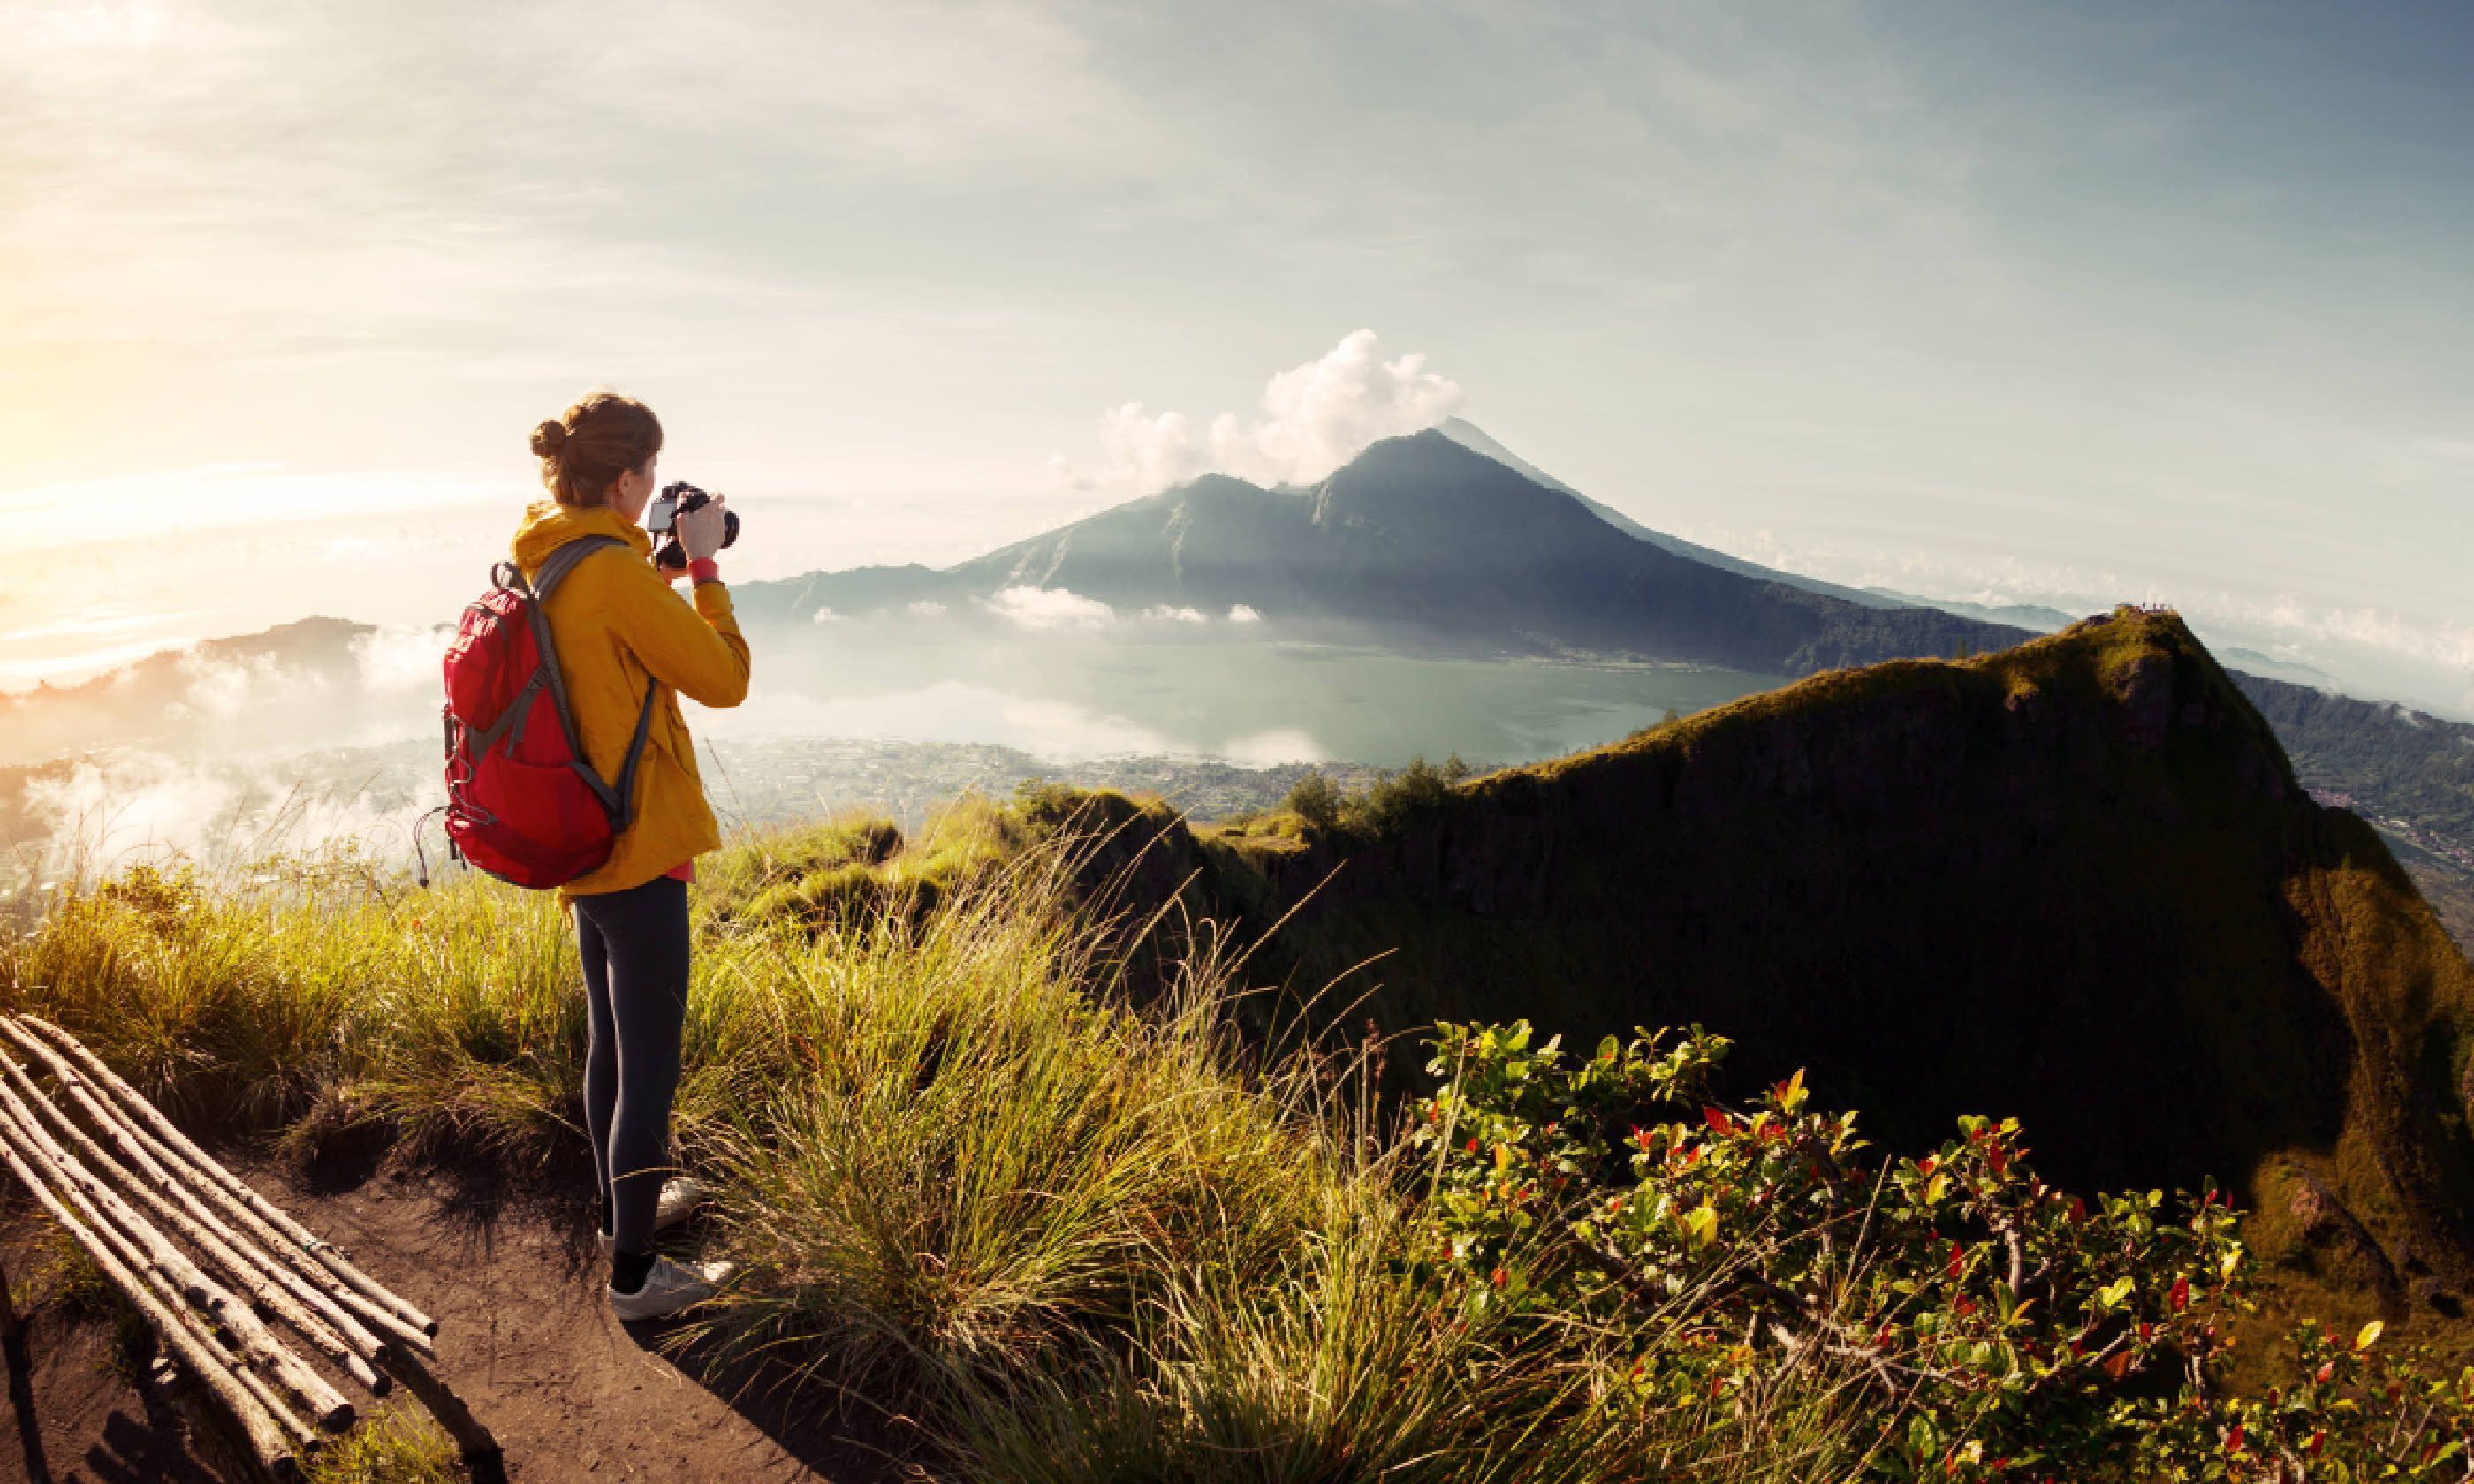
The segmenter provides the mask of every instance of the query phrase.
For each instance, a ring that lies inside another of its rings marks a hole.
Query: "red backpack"
[[[579,561],[594,549],[626,544],[611,536],[573,539],[556,548],[529,586],[512,562],[493,566],[491,590],[468,608],[444,658],[447,805],[443,808],[449,850],[491,874],[526,888],[549,888],[577,878],[604,865],[632,817],[633,782],[649,730],[658,682],[651,682],[616,785],[604,782],[589,765],[577,738],[544,604]]]

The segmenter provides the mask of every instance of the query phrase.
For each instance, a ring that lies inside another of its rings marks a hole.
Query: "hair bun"
[[[557,457],[568,443],[569,431],[563,423],[554,419],[541,422],[532,433],[530,446],[532,453],[541,458],[549,459]]]

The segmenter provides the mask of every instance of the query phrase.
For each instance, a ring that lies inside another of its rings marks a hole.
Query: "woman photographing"
[[[683,1264],[653,1254],[654,1233],[688,1217],[704,1194],[694,1182],[667,1175],[670,1113],[679,1079],[691,952],[687,894],[695,856],[720,844],[677,698],[682,693],[710,707],[737,706],[747,693],[751,659],[716,565],[728,520],[721,495],[674,517],[675,539],[687,558],[683,571],[659,567],[643,518],[655,494],[663,428],[643,402],[596,391],[536,428],[530,443],[550,496],[529,504],[509,551],[529,582],[563,543],[594,535],[625,543],[583,556],[544,603],[584,758],[600,778],[618,778],[650,689],[649,726],[634,779],[632,819],[602,866],[557,888],[575,923],[589,1007],[584,1105],[599,1187],[601,1250],[609,1257],[608,1302],[622,1320],[665,1316],[711,1295],[723,1271],[716,1264]],[[670,586],[680,576],[692,584],[688,601]]]

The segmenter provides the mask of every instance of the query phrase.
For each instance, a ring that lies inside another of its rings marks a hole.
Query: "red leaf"
[[[2187,1277],[2178,1277],[2171,1287],[2169,1294],[2169,1302],[2172,1310],[2177,1313],[2187,1310],[2190,1294],[2190,1284]]]
[[[1703,1113],[1704,1120],[1711,1130],[1725,1135],[1733,1130],[1728,1113],[1714,1106],[1705,1106]]]
[[[2231,1431],[2226,1440],[2226,1448],[2228,1452],[2237,1453],[2243,1451],[2244,1432],[2244,1427],[2239,1422]]]

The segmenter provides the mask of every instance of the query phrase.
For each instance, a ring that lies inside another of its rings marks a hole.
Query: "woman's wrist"
[[[687,566],[688,574],[693,582],[700,583],[718,580],[718,567],[716,559],[710,557],[691,559]]]

